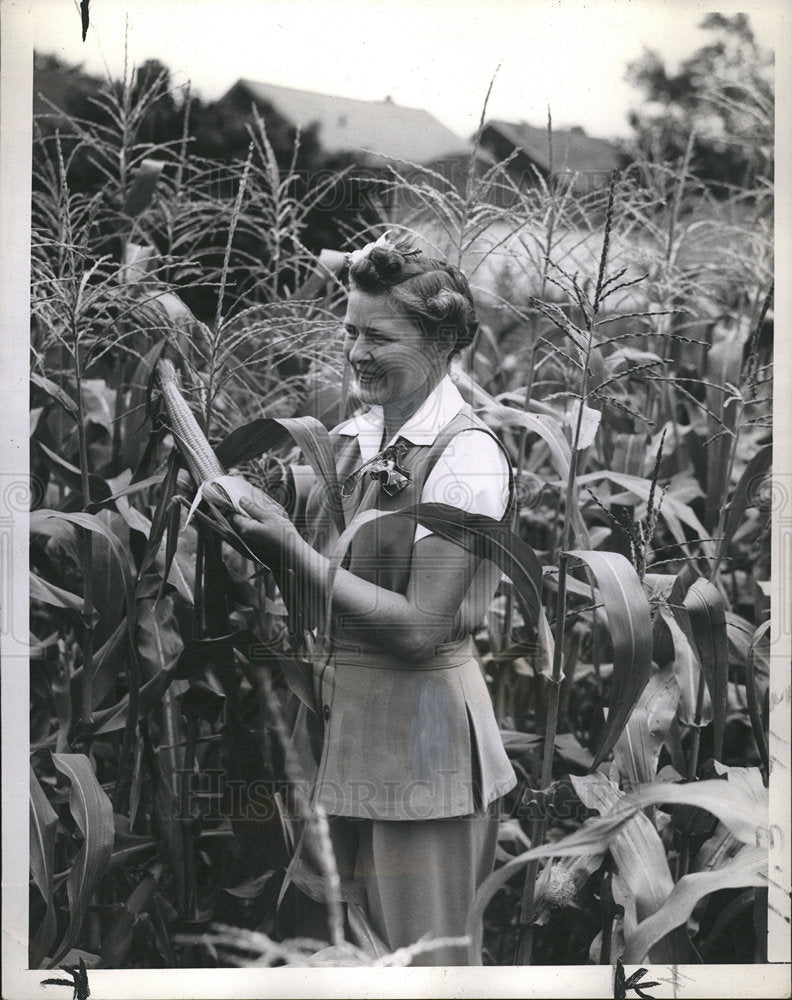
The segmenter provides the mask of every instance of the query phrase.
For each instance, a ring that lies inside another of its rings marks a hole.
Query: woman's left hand
[[[260,501],[254,501],[243,497],[239,502],[246,514],[235,514],[229,519],[232,526],[252,552],[265,558],[280,554],[289,536],[296,531],[284,508],[272,498],[264,496]]]

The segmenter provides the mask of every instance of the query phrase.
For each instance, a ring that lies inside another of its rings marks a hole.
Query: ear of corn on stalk
[[[225,475],[225,471],[217,459],[213,450],[179,388],[177,375],[173,363],[167,359],[161,359],[158,365],[159,376],[171,428],[178,443],[186,464],[196,485]]]
[[[202,496],[223,508],[239,513],[245,513],[239,502],[243,497],[269,509],[275,501],[242,477],[227,475],[179,388],[178,376],[171,361],[163,358],[158,365],[159,377],[171,429],[189,472],[199,491],[193,510]]]

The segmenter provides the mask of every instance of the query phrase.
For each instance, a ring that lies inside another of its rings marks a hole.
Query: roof
[[[552,154],[554,171],[599,171],[608,172],[620,166],[620,151],[616,146],[605,140],[588,136],[580,129],[562,130],[552,129]],[[489,128],[498,133],[513,146],[520,149],[542,170],[550,171],[550,155],[547,129],[534,127],[525,123],[512,123],[491,119],[485,126],[484,135]]]
[[[381,101],[363,101],[242,79],[234,86],[243,88],[254,100],[267,103],[286,119],[302,129],[316,123],[319,127],[319,140],[326,151],[331,152],[367,150],[387,158],[424,164],[453,155],[471,154],[471,145],[443,125],[426,111],[397,105],[389,99]]]

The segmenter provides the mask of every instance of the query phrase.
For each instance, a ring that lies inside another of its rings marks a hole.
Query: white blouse
[[[472,429],[456,436],[445,449],[427,478],[421,496],[422,502],[445,503],[469,512],[500,519],[505,512],[508,501],[509,471],[506,458],[502,450],[490,435]],[[464,400],[449,376],[445,376],[415,413],[388,443],[393,444],[398,437],[420,445],[432,445],[440,431],[464,406]],[[384,414],[381,406],[373,406],[370,410],[347,421],[338,428],[338,434],[357,437],[362,463],[367,462],[379,452],[384,430]],[[418,524],[415,535],[415,543],[432,532]]]

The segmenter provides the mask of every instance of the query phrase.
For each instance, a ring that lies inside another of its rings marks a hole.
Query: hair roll
[[[363,251],[351,255],[349,270],[350,287],[368,294],[389,296],[399,305],[404,313],[430,338],[448,337],[452,342],[451,353],[459,352],[472,343],[478,327],[473,299],[468,282],[460,270],[449,263],[426,256],[403,239],[393,243],[381,239]]]

